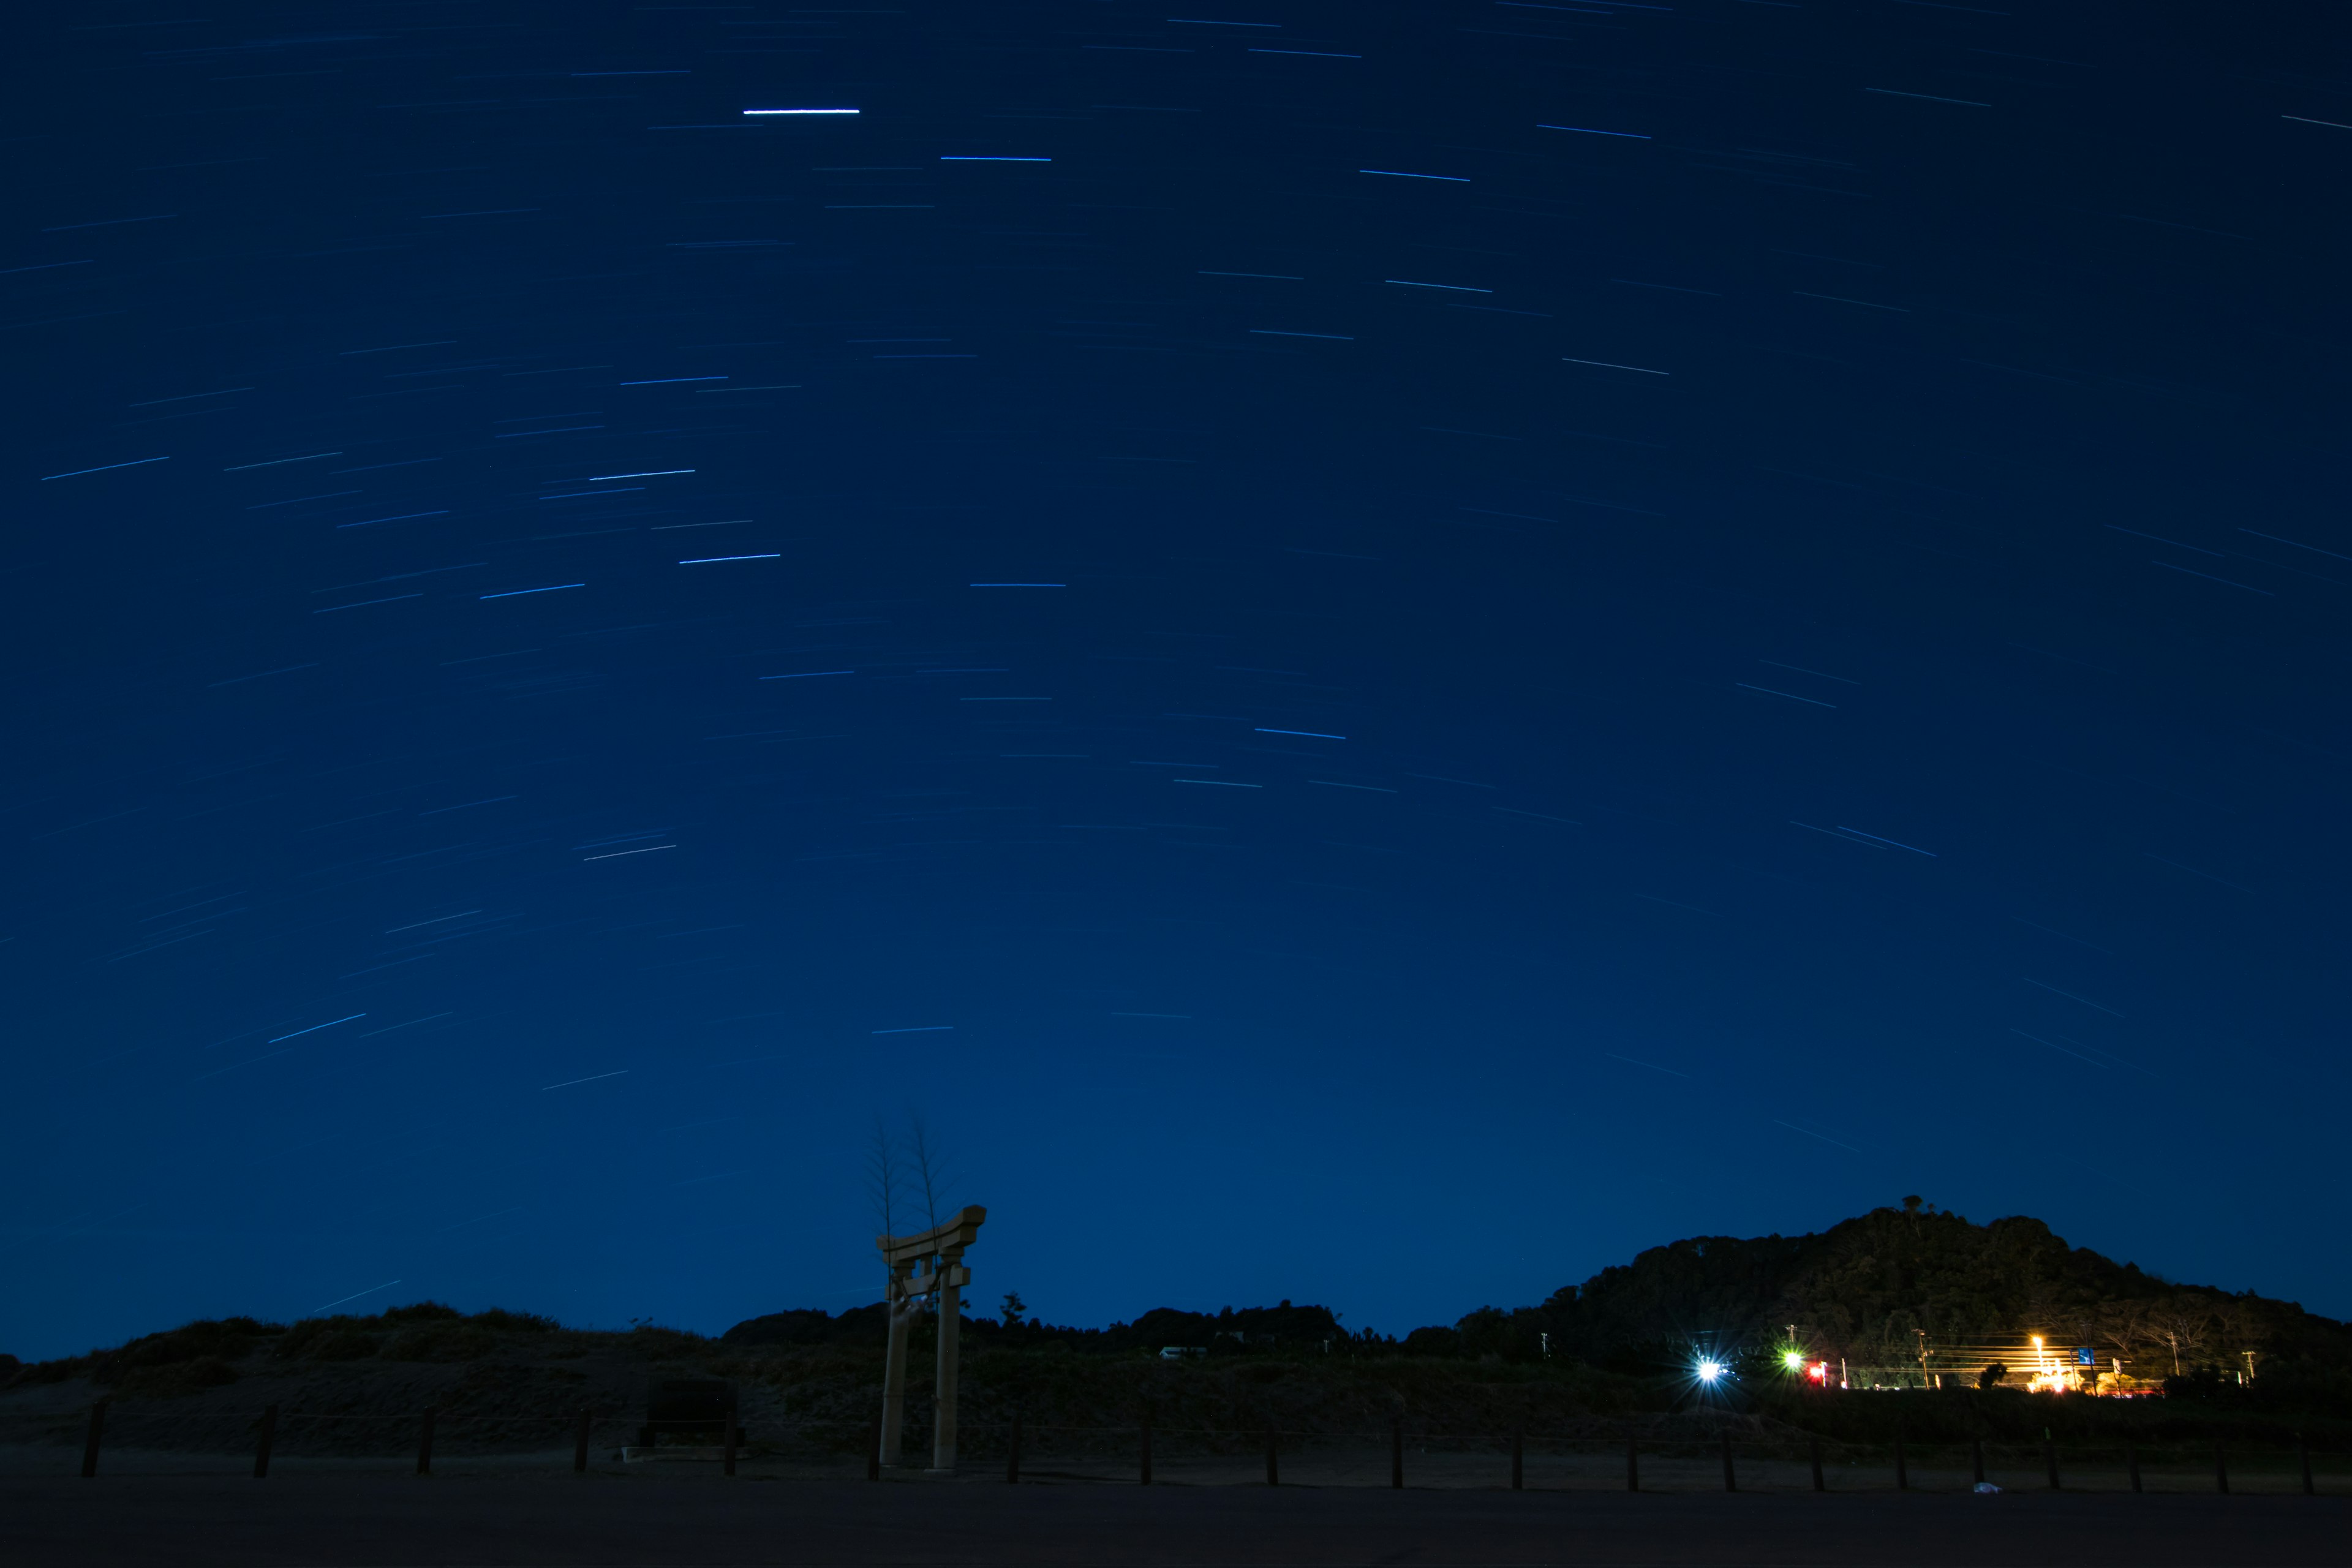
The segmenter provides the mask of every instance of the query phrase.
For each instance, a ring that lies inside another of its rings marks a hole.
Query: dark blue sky
[[[2160,1273],[2352,1310],[2341,1173],[2347,630],[2344,38],[2318,5],[1226,3],[1192,18],[1139,4],[210,5],[63,7],[18,31],[5,97],[8,742],[0,795],[9,1120],[0,1350],[57,1355],[201,1315],[437,1300],[716,1331],[760,1311],[871,1299],[865,1149],[876,1118],[921,1114],[952,1154],[953,1200],[990,1205],[972,1293],[1072,1323],[1294,1297],[1386,1331],[1525,1301],[1678,1236],[1806,1231],[1913,1192],[1979,1220],[2019,1211]]]

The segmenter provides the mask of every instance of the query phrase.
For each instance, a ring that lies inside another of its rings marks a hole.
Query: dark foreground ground
[[[594,1474],[418,1477],[289,1474],[262,1482],[217,1475],[0,1478],[0,1561],[14,1568],[62,1564],[282,1565],[698,1564],[1090,1565],[1373,1565],[1748,1564],[2220,1565],[2246,1568],[2352,1562],[2352,1503],[2341,1497],[1915,1493],[1648,1495],[1601,1492],[1077,1485],[936,1485]]]

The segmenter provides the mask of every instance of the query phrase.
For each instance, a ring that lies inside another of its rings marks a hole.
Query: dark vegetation
[[[1728,1424],[1760,1441],[1808,1430],[1843,1443],[2010,1441],[2229,1440],[2352,1448],[2352,1328],[2279,1300],[2170,1282],[2065,1243],[2037,1220],[2012,1217],[1979,1226],[1911,1199],[1809,1237],[1690,1239],[1651,1250],[1531,1307],[1482,1310],[1398,1338],[1349,1331],[1328,1309],[1288,1303],[1208,1314],[1160,1309],[1103,1329],[1058,1328],[1024,1314],[1016,1296],[998,1317],[967,1316],[962,1326],[967,1448],[980,1454],[1017,1406],[1034,1430],[1129,1427],[1149,1414],[1160,1430],[1286,1431],[1371,1436],[1400,1415],[1416,1434],[1484,1440],[1512,1429],[1606,1439],[1633,1424],[1658,1437],[1693,1436]],[[624,1421],[663,1378],[724,1377],[742,1391],[746,1428],[792,1451],[845,1452],[861,1443],[879,1386],[885,1331],[881,1306],[781,1312],[743,1321],[716,1339],[644,1324],[627,1331],[572,1331],[539,1315],[497,1310],[468,1315],[429,1302],[280,1325],[245,1318],[202,1321],[79,1357],[27,1365],[0,1363],[0,1416],[64,1411],[96,1392],[153,1409],[241,1411],[264,1400],[395,1424],[430,1402],[451,1413],[556,1419],[587,1402]],[[1790,1323],[1807,1354],[1855,1367],[1915,1365],[1922,1330],[1934,1348],[2017,1342],[2032,1331],[2126,1360],[2141,1376],[2163,1376],[2163,1398],[2116,1400],[1979,1387],[1972,1367],[1937,1390],[1869,1392],[1811,1389],[1780,1369]],[[920,1441],[933,1330],[916,1330],[909,1385],[910,1440]],[[1706,1391],[1689,1374],[1701,1351],[1725,1360],[1736,1375]],[[522,1424],[500,1441],[547,1444]]]

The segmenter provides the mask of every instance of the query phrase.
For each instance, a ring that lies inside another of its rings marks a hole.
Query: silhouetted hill
[[[1037,1425],[1116,1433],[1150,1409],[1175,1427],[1363,1434],[1399,1414],[1423,1431],[1490,1435],[1522,1426],[1587,1436],[1633,1424],[1661,1436],[1736,1420],[1754,1436],[1810,1432],[1854,1442],[1979,1436],[2142,1437],[2221,1433],[2282,1444],[2298,1431],[2352,1438],[2352,1328],[2284,1301],[2170,1281],[2065,1242],[2026,1216],[1979,1225],[1910,1199],[1809,1236],[1692,1238],[1652,1249],[1531,1306],[1479,1310],[1401,1337],[1347,1331],[1329,1309],[1292,1303],[1200,1313],[1160,1308],[1100,1330],[971,1316],[963,1323],[965,1413],[975,1444],[1022,1407]],[[405,1440],[425,1405],[480,1425],[449,1439],[497,1447],[561,1438],[583,1404],[598,1411],[600,1441],[625,1441],[655,1384],[675,1377],[728,1378],[740,1390],[746,1425],[778,1452],[851,1452],[861,1440],[879,1391],[886,1329],[881,1307],[787,1310],[745,1321],[717,1338],[645,1325],[625,1333],[572,1330],[533,1314],[492,1310],[468,1316],[431,1302],[279,1325],[244,1318],[197,1322],[89,1354],[26,1366],[0,1360],[0,1441],[73,1442],[90,1399],[113,1398],[109,1431],[150,1447],[236,1447],[263,1404],[332,1419],[302,1439],[319,1451],[372,1452]],[[1981,1393],[1966,1374],[1929,1395],[1810,1389],[1778,1371],[1790,1324],[1805,1351],[1863,1368],[1916,1368],[1920,1330],[1943,1365],[1967,1373],[1966,1352],[2040,1333],[2130,1360],[2141,1376],[2169,1374],[2177,1343],[2184,1375],[2167,1377],[2161,1401]],[[909,1349],[909,1408],[924,1409],[934,1328],[919,1322]],[[1701,1391],[1688,1375],[1701,1346],[1732,1363],[1737,1375]],[[1171,1345],[1202,1354],[1163,1359]]]
[[[1449,1330],[1418,1330],[1405,1343],[1418,1350],[1528,1359],[1541,1354],[1540,1334],[1551,1334],[1551,1349],[1629,1372],[1687,1357],[1697,1343],[1734,1355],[1784,1347],[1790,1324],[1808,1353],[1874,1367],[1916,1365],[1920,1331],[1946,1366],[1965,1348],[2016,1343],[2040,1333],[2055,1344],[2092,1346],[2156,1379],[2195,1371],[2235,1374],[2252,1352],[2262,1379],[2316,1380],[2352,1394],[2352,1327],[2272,1298],[2171,1281],[2066,1242],[2041,1220],[2018,1215],[1979,1225],[1913,1197],[1807,1236],[1690,1238],[1648,1250],[1531,1308],[1474,1311]]]
[[[2141,1379],[2210,1384],[2252,1370],[2266,1394],[2352,1406],[2352,1328],[2274,1298],[2175,1282],[2068,1243],[2038,1219],[2016,1215],[1980,1226],[1913,1197],[1811,1235],[1692,1237],[1651,1249],[1529,1307],[1477,1309],[1450,1326],[1424,1326],[1400,1338],[1349,1331],[1321,1306],[1225,1309],[1216,1316],[1160,1308],[1102,1330],[970,1319],[965,1332],[977,1345],[1114,1353],[1185,1345],[1219,1356],[1406,1356],[1520,1363],[1572,1360],[1640,1378],[1685,1369],[1700,1348],[1733,1361],[1774,1362],[1795,1329],[1795,1346],[1882,1382],[1916,1371],[1924,1348],[1935,1371],[1972,1376],[1991,1354],[2040,1334],[2056,1347],[2094,1346],[2103,1367],[2118,1359]],[[722,1337],[728,1344],[864,1344],[883,1337],[881,1308],[868,1305],[831,1317],[820,1311],[784,1312],[740,1323]]]

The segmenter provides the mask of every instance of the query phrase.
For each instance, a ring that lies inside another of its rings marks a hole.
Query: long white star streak
[[[392,1287],[403,1282],[399,1279],[395,1279],[310,1310],[314,1314]]]

